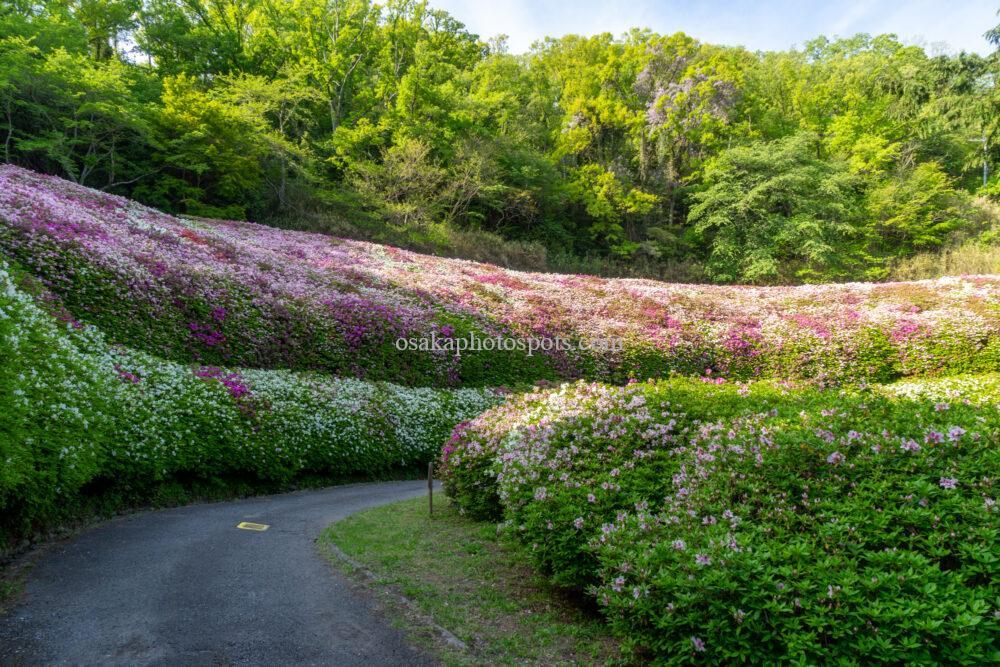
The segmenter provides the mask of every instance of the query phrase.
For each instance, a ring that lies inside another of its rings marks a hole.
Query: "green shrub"
[[[480,517],[502,518],[505,531],[530,547],[537,564],[560,585],[584,590],[596,599],[617,633],[635,649],[662,663],[710,662],[891,663],[951,662],[977,665],[997,659],[1000,632],[996,582],[1000,567],[996,496],[1000,459],[1000,376],[993,375],[840,390],[762,382],[746,385],[679,380],[615,387],[580,383],[521,397],[489,411],[458,429],[444,452],[447,489],[466,510]]]
[[[4,165],[0,170],[0,252],[20,263],[57,295],[75,319],[100,327],[108,339],[176,362],[311,371],[419,386],[514,386],[543,379],[597,379],[616,383],[677,373],[739,379],[762,376],[808,378],[827,383],[889,380],[899,376],[994,370],[994,359],[984,353],[1000,336],[999,277],[984,276],[919,283],[827,285],[761,288],[686,285],[506,271],[497,267],[418,255],[390,247],[345,241],[317,234],[293,233],[247,223],[182,219],[67,182]],[[493,350],[468,344],[469,336],[493,341]],[[532,340],[548,347],[527,349]],[[496,337],[506,339],[498,352]],[[460,355],[453,346],[467,344]]]
[[[108,345],[98,330],[51,317],[18,283],[9,265],[0,259],[0,468],[0,548],[5,537],[26,534],[73,514],[91,491],[114,486],[136,496],[154,492],[154,486],[182,481],[237,479],[250,483],[286,483],[304,474],[331,477],[376,476],[427,462],[455,424],[496,403],[501,397],[489,390],[410,389],[388,384],[285,371],[239,370],[169,362],[138,351]]]

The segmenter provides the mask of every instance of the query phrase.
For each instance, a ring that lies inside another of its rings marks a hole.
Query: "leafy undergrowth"
[[[111,341],[176,361],[221,366],[308,370],[421,386],[502,386],[547,379],[583,377],[621,383],[630,378],[666,377],[671,374],[749,377],[810,378],[825,382],[885,381],[904,376],[993,370],[1000,364],[1000,276],[974,276],[908,283],[823,285],[763,288],[707,286],[511,271],[485,264],[432,257],[378,245],[239,222],[177,218],[101,192],[8,165],[0,167],[0,250],[26,268],[64,303],[68,319],[97,325]],[[458,344],[473,335],[493,347],[454,354]],[[415,342],[405,350],[396,345],[401,337]]]
[[[4,613],[9,607],[21,594],[24,588],[24,584],[27,574],[21,571],[8,573],[0,569],[0,614]]]
[[[410,638],[437,654],[446,665],[477,664],[510,665],[600,664],[621,660],[618,646],[599,617],[588,615],[533,571],[520,547],[499,542],[495,528],[462,517],[450,503],[438,503],[432,520],[428,517],[427,500],[422,498],[363,511],[333,525],[321,536],[376,575],[375,587],[401,593],[438,624],[454,634],[468,646],[467,651],[444,643],[418,619],[414,619],[399,602],[386,595],[386,603],[401,619]]]
[[[45,295],[35,298],[24,291],[11,266],[0,261],[0,552],[9,542],[96,511],[103,513],[138,503],[161,503],[199,493],[282,489],[307,477],[326,479],[380,478],[427,463],[456,422],[472,417],[502,398],[491,390],[414,388],[288,371],[242,370],[169,362],[138,351],[108,344],[100,330],[59,321],[40,307]]]
[[[1000,374],[847,389],[823,389],[786,383],[717,384],[690,380],[638,383],[623,387],[577,383],[516,398],[457,428],[442,454],[446,489],[470,515],[501,521],[506,533],[526,546],[533,562],[558,585],[583,591],[599,604],[614,630],[629,647],[662,663],[772,661],[810,664],[840,662],[985,664],[1000,658],[1000,527],[996,500],[1000,475]]]

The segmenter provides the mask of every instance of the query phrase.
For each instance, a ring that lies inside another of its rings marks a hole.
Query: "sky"
[[[587,35],[608,32],[618,35],[633,27],[645,27],[662,34],[682,31],[704,42],[744,46],[752,50],[782,50],[797,46],[819,35],[848,37],[860,32],[873,34],[894,33],[905,43],[921,45],[933,52],[973,51],[982,54],[991,52],[992,48],[981,35],[1000,21],[998,0],[746,0],[604,0],[430,0],[430,5],[446,10],[484,39],[501,34],[509,35],[510,52],[517,53],[527,51],[533,41],[545,36],[559,36],[572,33]]]

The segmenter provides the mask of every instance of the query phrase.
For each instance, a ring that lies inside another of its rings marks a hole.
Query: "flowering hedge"
[[[767,288],[704,286],[508,271],[484,264],[431,257],[382,246],[237,222],[179,219],[109,195],[8,165],[0,168],[0,250],[19,261],[62,298],[73,318],[99,326],[110,340],[174,360],[218,365],[309,370],[416,385],[497,386],[542,379],[587,377],[621,383],[631,377],[664,377],[676,372],[688,375],[815,378],[822,381],[889,380],[900,376],[993,370],[1000,366],[1000,276],[965,277],[907,283],[833,285]],[[529,356],[522,351],[449,353],[396,349],[397,337],[460,339],[473,333],[480,337],[560,337],[570,341],[621,338],[621,351],[554,350]]]
[[[996,501],[1000,473],[1000,374],[908,383],[869,389],[834,390],[780,383],[722,384],[680,379],[615,387],[581,382],[512,399],[456,429],[441,455],[447,490],[468,513],[501,520],[507,532],[530,547],[535,560],[560,585],[585,589],[600,605],[613,627],[627,642],[661,662],[921,663],[980,664],[996,660],[1000,647],[1000,534]]]
[[[84,495],[112,483],[135,492],[169,480],[233,478],[249,481],[284,482],[303,474],[344,477],[356,474],[370,476],[429,461],[453,426],[502,399],[491,390],[413,388],[287,371],[239,370],[164,361],[146,353],[107,344],[101,331],[74,323],[71,317],[53,318],[39,303],[47,297],[41,287],[0,259],[0,453],[0,547],[5,534],[21,534],[58,518]]]

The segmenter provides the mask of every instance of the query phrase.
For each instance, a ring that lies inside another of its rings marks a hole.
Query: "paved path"
[[[417,481],[354,485],[228,502],[188,506],[116,519],[49,549],[31,571],[22,601],[0,620],[0,665],[268,665],[422,665],[429,661],[405,643],[401,634],[376,615],[368,598],[337,573],[317,551],[313,541],[328,524],[361,509],[420,495],[427,483]],[[271,525],[265,533],[234,528],[241,520]]]

